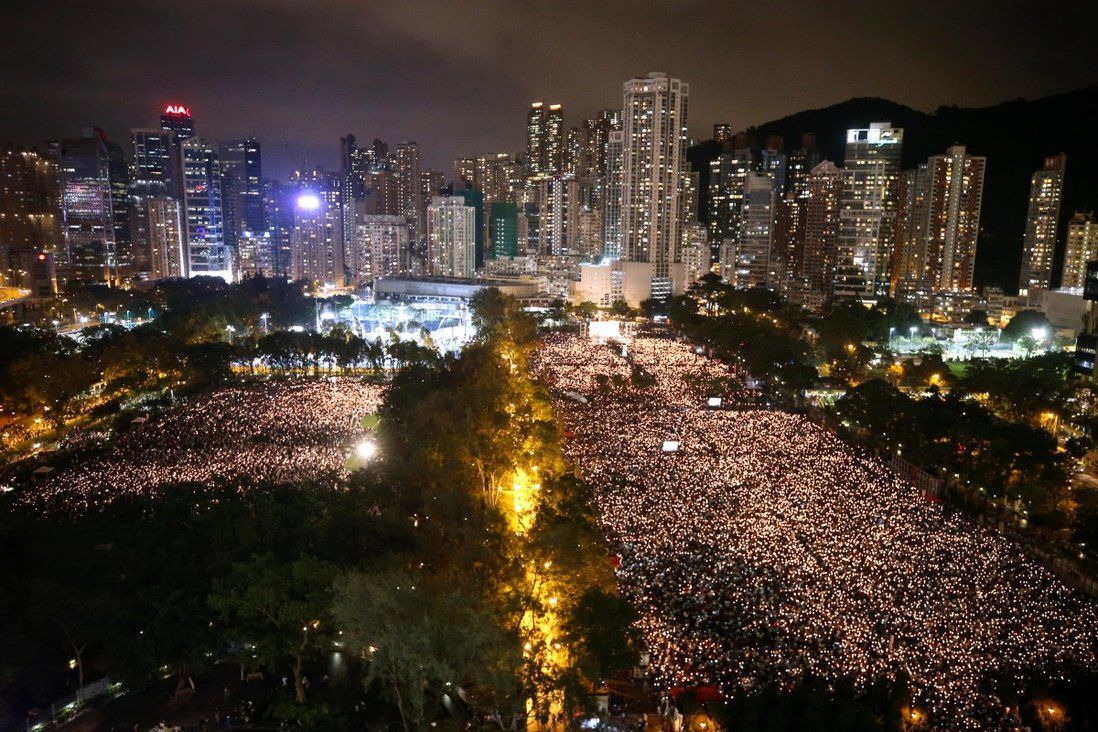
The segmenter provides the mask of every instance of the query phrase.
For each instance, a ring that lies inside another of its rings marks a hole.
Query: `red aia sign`
[[[171,115],[177,115],[190,116],[189,110],[185,107],[181,105],[174,105],[168,104],[163,113]]]

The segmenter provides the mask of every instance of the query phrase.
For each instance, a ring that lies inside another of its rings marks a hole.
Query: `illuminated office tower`
[[[888,295],[890,286],[890,269],[895,236],[903,130],[883,122],[871,124],[867,129],[848,129],[846,144],[839,227],[839,237],[834,266],[833,294],[837,297],[855,298],[863,302],[871,302]]]
[[[1062,154],[1045,158],[1042,169],[1032,175],[1024,239],[1021,274],[1019,284],[1019,295],[1031,294],[1031,290],[1048,289],[1051,285],[1052,263],[1056,245],[1057,227],[1063,191],[1066,156]]]
[[[293,273],[294,262],[293,248],[294,212],[297,187],[274,180],[266,181],[264,193],[265,217],[267,224],[267,245],[269,249],[265,259],[269,262],[269,271],[276,275],[290,277]]]
[[[818,307],[831,296],[834,278],[833,271],[839,233],[840,200],[843,186],[842,171],[831,162],[825,160],[817,165],[810,171],[807,181],[807,199],[805,205],[803,269],[799,274],[806,282],[807,292],[804,302],[806,306]]]
[[[297,196],[294,203],[293,252],[292,279],[303,279],[321,286],[340,287],[344,286],[344,274],[343,219],[341,205],[332,201],[331,192],[310,188],[306,185]]]
[[[428,271],[430,275],[461,278],[471,278],[475,275],[476,259],[476,208],[467,205],[464,196],[435,196],[428,207],[427,228],[427,247]]]
[[[172,132],[181,143],[195,135],[195,129],[190,109],[182,105],[170,104],[165,109],[161,115],[161,131]]]
[[[366,215],[359,218],[353,244],[351,270],[355,281],[360,284],[382,277],[396,276],[408,272],[410,267],[410,252],[409,225],[403,216],[373,215]]]
[[[229,282],[233,281],[233,253],[224,240],[220,159],[216,145],[201,138],[192,137],[181,144],[183,192],[182,213],[185,246],[184,277],[217,276]]]
[[[1068,224],[1065,252],[1060,287],[1082,289],[1086,278],[1087,263],[1098,259],[1098,224],[1095,220],[1093,212],[1076,212]]]
[[[606,162],[606,177],[605,192],[602,203],[603,209],[603,227],[604,227],[602,256],[606,259],[615,260],[622,256],[622,195],[624,152],[624,133],[620,130],[611,130],[608,135]]]
[[[33,298],[48,298],[57,294],[56,257],[64,248],[57,161],[35,151],[8,146],[0,150],[0,287],[13,287],[28,290]]]
[[[60,140],[57,146],[57,155],[61,202],[62,228],[65,239],[65,249],[62,265],[65,280],[80,282],[112,282],[115,274],[115,235],[110,178],[110,163],[108,150],[100,136],[87,129],[83,137]]]
[[[745,180],[741,230],[736,242],[736,287],[766,287],[777,290],[781,276],[779,258],[775,257],[773,232],[775,196],[775,182],[772,174],[750,173]]]
[[[182,202],[184,197],[182,146],[183,142],[195,136],[194,122],[189,108],[178,104],[168,104],[161,114],[161,133],[167,135],[166,141],[170,149],[170,160],[169,179],[172,187],[169,193]]]
[[[952,146],[945,154],[933,156],[916,169],[903,174],[899,191],[897,229],[893,261],[893,289],[897,292],[967,291],[972,289],[986,158],[968,155],[963,146]]]
[[[682,280],[681,272],[676,276],[676,266],[679,262],[679,208],[686,141],[688,84],[658,71],[643,77],[626,81],[623,88],[623,123],[624,141],[622,203],[622,259],[628,262],[647,266],[625,268],[626,279],[643,279],[647,268],[648,285],[626,283],[626,291],[632,293],[633,300],[642,295],[663,299],[681,290]]]
[[[410,224],[413,238],[417,241],[423,229],[423,218],[425,214],[425,207],[420,196],[420,172],[419,149],[416,142],[401,142],[397,144],[394,159],[394,171],[396,175],[396,183],[399,214],[405,216]]]
[[[173,152],[178,150],[173,133],[158,129],[132,129],[131,133],[133,148],[133,171],[132,184],[147,195],[155,195],[159,194],[174,195],[179,188],[172,177],[179,166],[173,161]]]
[[[222,193],[224,220],[225,242],[236,255],[239,273],[263,271],[262,258],[259,249],[266,228],[260,143],[253,136],[234,140],[221,147]]]

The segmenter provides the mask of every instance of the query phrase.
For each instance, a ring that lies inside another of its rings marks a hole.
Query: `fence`
[[[78,706],[110,692],[112,684],[109,678],[105,677],[97,681],[77,689],[74,693],[51,702],[49,711],[37,715],[32,719],[28,718],[25,722],[25,728],[26,732],[41,730],[73,713]]]

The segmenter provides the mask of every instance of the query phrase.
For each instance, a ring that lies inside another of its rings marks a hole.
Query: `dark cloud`
[[[281,174],[302,162],[334,164],[338,136],[351,130],[361,138],[417,139],[428,162],[447,171],[454,155],[521,148],[525,105],[533,98],[564,103],[571,123],[601,107],[619,105],[622,80],[652,70],[665,70],[691,82],[690,116],[693,133],[703,137],[714,121],[729,121],[739,127],[854,96],[883,96],[926,110],[942,104],[983,105],[1010,98],[1056,93],[1095,82],[1092,34],[1097,14],[1093,3],[971,2],[896,3],[802,0],[761,2],[598,0],[483,0],[474,3],[455,0],[194,0],[184,3],[155,0],[44,0],[5,10],[6,44],[0,45],[1,137],[25,143],[75,133],[82,124],[95,123],[122,139],[131,127],[154,124],[161,106],[174,100],[192,106],[201,133],[216,139],[244,133],[258,134],[265,144],[271,173]]]

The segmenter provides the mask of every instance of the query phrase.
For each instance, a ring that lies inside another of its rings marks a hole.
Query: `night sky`
[[[1095,83],[1098,71],[1094,32],[1098,15],[1093,2],[844,2],[812,0],[773,2],[494,0],[463,2],[456,0],[178,0],[22,0],[4,12],[4,43],[0,45],[0,140],[29,144],[78,133],[83,124],[98,124],[114,139],[125,141],[131,127],[154,126],[165,103],[191,106],[199,133],[215,139],[255,133],[264,145],[266,174],[280,177],[301,164],[336,166],[339,136],[351,131],[360,139],[418,140],[425,162],[449,174],[454,156],[522,149],[525,111],[530,100],[564,103],[569,126],[603,106],[620,106],[622,81],[657,69],[689,81],[691,135],[706,138],[714,121],[728,121],[738,128],[856,96],[881,96],[928,111],[942,104],[980,106],[1018,97],[1039,97]]]

